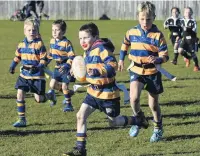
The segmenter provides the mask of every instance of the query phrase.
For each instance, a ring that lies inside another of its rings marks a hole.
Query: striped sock
[[[86,147],[86,136],[87,138],[86,133],[77,133],[76,136],[77,136],[76,147],[79,149],[85,149]]]
[[[25,101],[16,101],[17,105],[17,109],[19,118],[23,120],[25,119]]]
[[[64,98],[65,96],[65,101],[66,103],[64,104],[69,105],[73,105],[71,103],[71,99],[70,90],[63,90]]]

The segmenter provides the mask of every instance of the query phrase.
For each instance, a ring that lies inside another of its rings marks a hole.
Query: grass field
[[[128,132],[130,127],[113,129],[109,128],[104,114],[97,111],[91,115],[88,121],[87,144],[88,156],[146,156],[171,155],[200,156],[200,151],[199,147],[200,141],[200,98],[199,94],[200,86],[200,72],[193,72],[193,64],[188,68],[186,68],[182,57],[179,57],[177,66],[172,65],[169,60],[163,67],[177,76],[177,82],[172,82],[163,77],[163,83],[165,91],[160,97],[160,101],[161,109],[163,114],[164,130],[165,131],[163,141],[156,143],[150,143],[149,141],[153,128],[153,124],[146,130],[141,130],[138,138],[130,138]],[[62,112],[62,105],[63,95],[57,92],[58,101],[57,105],[51,108],[48,103],[42,104],[37,104],[31,95],[27,93],[26,103],[28,124],[26,128],[15,128],[11,126],[17,120],[16,103],[16,91],[14,87],[17,78],[19,74],[19,65],[14,76],[8,73],[9,66],[14,56],[15,50],[18,42],[23,40],[23,22],[0,21],[0,45],[1,49],[0,56],[0,64],[1,68],[0,73],[0,127],[0,156],[57,156],[68,150],[74,146],[76,138],[76,114],[85,95],[85,90],[83,89],[73,96],[72,100],[75,110],[74,112],[66,113]],[[117,58],[120,50],[121,42],[127,30],[136,24],[136,21],[93,21],[99,26],[101,37],[106,37],[111,38],[116,47],[115,53]],[[90,21],[67,21],[68,27],[67,36],[72,42],[75,48],[76,54],[82,54],[78,39],[78,30],[81,25]],[[51,25],[52,21],[45,21],[41,23],[41,35],[48,50],[51,34]],[[151,118],[152,116],[147,103],[147,92],[143,91],[141,98],[141,102],[142,108],[146,115]],[[155,21],[161,31],[163,31],[168,43],[170,57],[170,61],[173,56],[173,49],[168,37],[168,30],[163,30],[163,21]],[[129,89],[129,74],[125,71],[117,74],[117,81],[125,84]],[[132,115],[131,106],[121,104],[121,114]],[[126,68],[129,62],[126,59]],[[53,64],[49,65],[52,69]],[[47,84],[50,82],[47,79]]]

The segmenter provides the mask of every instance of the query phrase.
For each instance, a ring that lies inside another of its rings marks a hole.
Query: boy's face
[[[91,34],[85,31],[79,31],[79,38],[80,44],[83,49],[83,50],[87,51],[86,50],[90,49],[93,44],[96,40],[97,38],[92,36]]]
[[[24,33],[28,41],[31,41],[35,39],[38,34],[37,29],[32,25],[25,25],[24,32]]]
[[[52,36],[54,39],[58,39],[59,40],[63,38],[64,32],[60,29],[60,25],[59,24],[55,24],[55,26],[53,23],[52,28]]]
[[[148,14],[144,11],[140,12],[139,12],[138,16],[139,24],[140,24],[142,29],[146,31],[147,30],[151,29],[154,19],[155,18],[153,14]]]
[[[173,9],[172,12],[172,16],[176,18],[180,15],[179,14],[177,10],[178,9]]]
[[[184,11],[184,17],[187,19],[191,18],[191,12],[189,8],[185,8]]]

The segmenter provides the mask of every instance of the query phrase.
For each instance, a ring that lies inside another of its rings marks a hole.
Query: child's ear
[[[64,36],[66,32],[67,31],[62,31],[62,35]]]
[[[154,17],[154,21],[156,17],[156,16],[155,14]]]

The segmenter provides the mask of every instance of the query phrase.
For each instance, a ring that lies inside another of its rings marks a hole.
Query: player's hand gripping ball
[[[84,60],[85,59],[81,56],[77,56],[73,59],[72,66],[72,70],[73,74],[76,79],[77,80],[81,82],[82,82],[86,81],[86,66]]]

